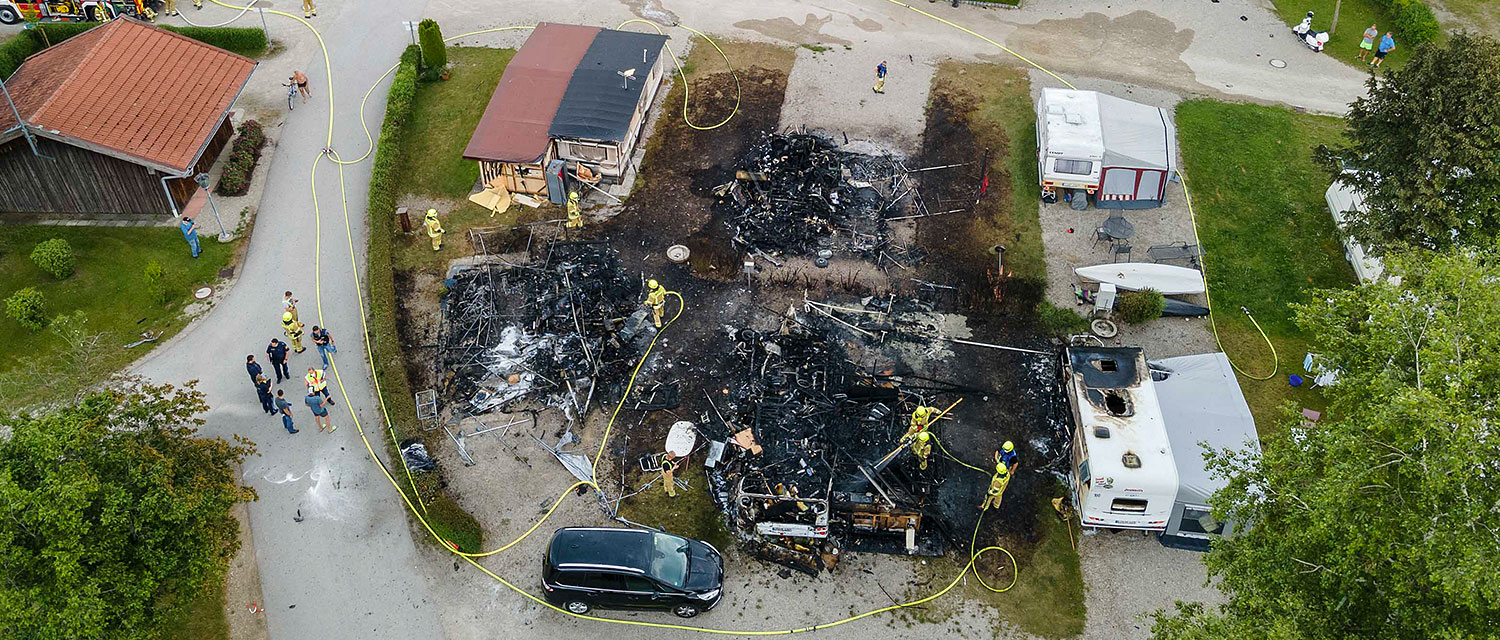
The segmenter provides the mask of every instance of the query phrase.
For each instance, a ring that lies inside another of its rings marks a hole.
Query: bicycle
[[[297,95],[297,85],[295,81],[289,81],[289,83],[284,84],[288,89],[287,98],[288,110],[292,112],[295,108],[295,99]]]

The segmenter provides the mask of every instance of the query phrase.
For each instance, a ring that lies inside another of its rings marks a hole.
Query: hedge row
[[[222,170],[216,193],[225,196],[240,196],[248,192],[254,170],[266,141],[262,126],[255,120],[247,120],[240,126],[238,135],[232,143],[229,156]]]
[[[57,23],[40,25],[24,30],[0,45],[0,77],[8,78],[26,58],[50,46],[55,45],[95,27],[99,23]],[[176,27],[163,25],[161,28],[178,33],[187,37],[249,57],[255,57],[264,53],[268,46],[266,35],[261,29],[253,28],[218,27]]]
[[[392,264],[392,244],[398,235],[394,220],[401,170],[400,152],[406,134],[405,127],[412,116],[417,83],[419,48],[410,45],[403,54],[389,91],[386,110],[373,159],[368,201],[371,230],[368,242],[369,311],[371,319],[370,333],[367,337],[373,353],[374,364],[390,414],[395,417],[415,416],[414,401],[406,375],[395,314],[396,302]]]
[[[1403,43],[1412,47],[1436,40],[1442,33],[1441,27],[1430,7],[1420,0],[1378,0],[1394,21],[1393,30]]]

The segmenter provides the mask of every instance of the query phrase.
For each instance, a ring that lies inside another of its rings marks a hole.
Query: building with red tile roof
[[[15,106],[0,105],[0,211],[75,213],[176,213],[196,188],[191,177],[208,169],[233,132],[228,113],[258,63],[254,60],[130,18],[118,18],[30,56],[5,83]],[[35,141],[40,157],[31,150],[30,142]]]

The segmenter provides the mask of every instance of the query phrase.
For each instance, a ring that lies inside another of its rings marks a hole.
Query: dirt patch
[[[1156,82],[1196,88],[1211,92],[1218,91],[1198,83],[1193,70],[1180,58],[1193,41],[1195,32],[1191,29],[1177,29],[1172,21],[1143,9],[1113,19],[1103,13],[1091,12],[1077,18],[1044,20],[1032,25],[1021,25],[1006,40],[1006,45],[1041,61],[1047,66],[1063,72],[1076,72],[1116,79],[1139,78],[1157,78]],[[1003,64],[1014,64],[1014,59],[1004,54],[980,54],[979,58]],[[1102,68],[1097,62],[1106,59],[1111,60],[1113,69]]]
[[[832,14],[820,18],[810,12],[800,25],[790,18],[784,17],[762,20],[746,20],[734,23],[734,27],[755,31],[769,37],[797,44],[830,43],[841,45],[852,45],[850,41],[820,32],[833,18]]]

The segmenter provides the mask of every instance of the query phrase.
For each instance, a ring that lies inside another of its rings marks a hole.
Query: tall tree
[[[1357,99],[1346,117],[1348,143],[1319,153],[1329,171],[1363,194],[1368,213],[1352,213],[1348,231],[1375,252],[1409,244],[1432,249],[1485,243],[1500,234],[1500,42],[1487,36],[1459,32],[1443,45],[1421,45],[1403,69],[1368,79],[1368,96]],[[1344,174],[1345,166],[1358,170]]]
[[[197,415],[208,407],[197,390],[145,385],[131,391],[112,390],[93,393],[74,403],[42,414],[13,416],[2,421],[10,433],[0,433],[0,637],[25,640],[59,638],[158,638],[162,623],[174,620],[203,588],[222,578],[228,562],[238,547],[237,526],[229,510],[235,503],[255,499],[253,489],[239,485],[236,465],[253,452],[253,443],[196,438]]]
[[[1305,426],[1292,416],[1266,439],[1261,460],[1216,451],[1209,463],[1230,481],[1212,500],[1219,517],[1232,513],[1251,524],[1235,537],[1217,542],[1205,560],[1228,600],[1220,609],[1180,605],[1176,613],[1158,613],[1152,633],[1162,640],[1222,638],[1493,638],[1500,625],[1500,583],[1492,577],[1500,557],[1500,371],[1500,336],[1491,325],[1500,312],[1500,300],[1489,291],[1490,283],[1500,281],[1500,255],[1462,250],[1392,255],[1386,262],[1401,284],[1380,283],[1353,290],[1320,291],[1297,309],[1297,323],[1313,335],[1315,347],[1340,374],[1326,392],[1333,403],[1321,424]]]

